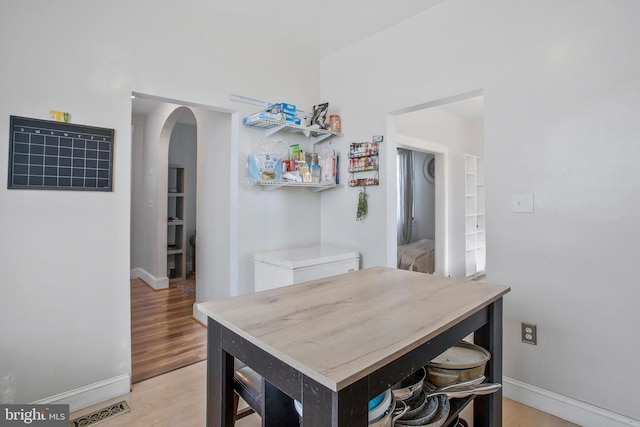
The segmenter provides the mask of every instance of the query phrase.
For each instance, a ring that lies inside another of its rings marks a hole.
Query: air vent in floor
[[[125,400],[118,403],[110,405],[104,408],[86,415],[76,418],[70,422],[70,427],[78,427],[93,426],[101,422],[121,414],[129,412],[131,410]]]

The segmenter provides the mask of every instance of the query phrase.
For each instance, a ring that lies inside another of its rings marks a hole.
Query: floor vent
[[[70,422],[70,427],[77,427],[92,426],[121,414],[127,413],[131,410],[125,400],[112,405],[89,414],[76,418]]]

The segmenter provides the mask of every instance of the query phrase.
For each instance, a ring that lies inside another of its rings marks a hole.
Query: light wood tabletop
[[[338,391],[373,372],[380,367],[430,340],[468,316],[493,303],[509,291],[509,287],[381,267],[374,267],[333,277],[231,298],[198,304],[198,309],[225,327],[333,391]]]

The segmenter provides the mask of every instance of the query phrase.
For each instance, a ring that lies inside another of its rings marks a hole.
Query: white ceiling
[[[379,0],[238,0],[234,1],[210,0],[169,0],[182,7],[193,7],[201,13],[210,13],[213,21],[232,23],[236,27],[272,41],[279,46],[285,45],[292,49],[316,57],[322,57],[340,50],[441,3],[446,0],[403,0],[399,1]]]

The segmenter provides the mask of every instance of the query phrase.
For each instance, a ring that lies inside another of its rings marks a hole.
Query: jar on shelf
[[[330,130],[334,132],[339,133],[341,132],[341,119],[339,115],[335,114],[331,114],[329,117],[329,124]]]

